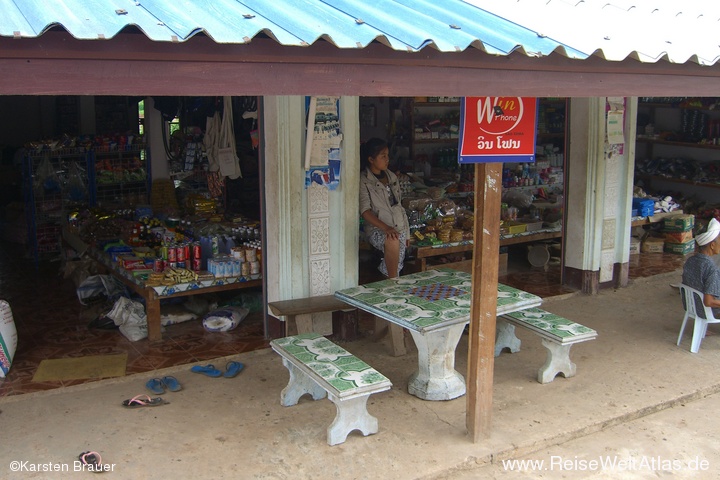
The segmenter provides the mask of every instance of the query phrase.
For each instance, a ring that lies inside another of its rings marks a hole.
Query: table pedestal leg
[[[456,347],[462,335],[465,324],[461,323],[447,328],[431,332],[424,335],[410,330],[418,350],[418,371],[410,377],[408,385],[408,392],[424,400],[450,400],[466,394],[466,387],[464,377],[454,369]]]

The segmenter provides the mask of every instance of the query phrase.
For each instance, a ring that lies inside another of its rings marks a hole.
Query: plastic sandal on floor
[[[218,377],[222,376],[222,372],[214,367],[214,365],[211,364],[203,366],[198,365],[191,367],[191,371],[195,373],[199,373],[211,377]]]
[[[159,397],[152,398],[145,394],[141,394],[134,397],[128,400],[124,400],[122,403],[123,406],[127,408],[153,407],[163,405],[170,403]]]
[[[236,376],[240,373],[244,367],[244,364],[234,361],[229,361],[226,366],[226,371],[223,376],[227,378],[232,378]]]
[[[97,452],[91,451],[87,451],[82,453],[77,457],[82,466],[83,470],[91,471],[95,473],[100,473],[105,471],[100,454]]]
[[[161,381],[164,386],[171,392],[176,392],[182,389],[182,386],[176,378],[172,376],[164,376]]]
[[[164,382],[158,378],[154,378],[145,383],[145,387],[152,393],[156,395],[161,395],[165,393],[165,389]]]

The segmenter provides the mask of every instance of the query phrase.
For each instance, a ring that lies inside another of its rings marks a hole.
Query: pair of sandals
[[[244,364],[234,361],[229,361],[226,366],[226,370],[224,373],[211,364],[202,366],[198,365],[191,367],[191,372],[198,373],[214,378],[222,376],[226,378],[232,378],[238,375],[244,367]]]
[[[166,389],[171,392],[176,392],[181,390],[182,386],[176,378],[172,376],[165,376],[161,378],[154,378],[148,381],[145,385],[148,390],[154,394],[161,395],[165,393]]]

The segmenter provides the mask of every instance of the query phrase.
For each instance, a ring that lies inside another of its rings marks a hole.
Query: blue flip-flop
[[[222,376],[222,372],[215,368],[214,365],[208,364],[210,365],[200,366],[198,365],[191,367],[191,371],[195,373],[199,373],[211,377],[218,377]]]
[[[232,378],[236,376],[244,367],[242,363],[234,361],[230,361],[226,366],[226,371],[223,376],[227,378]]]
[[[182,386],[176,378],[172,376],[166,376],[161,379],[162,383],[168,390],[172,392],[176,392],[182,389]]]
[[[158,378],[153,378],[145,384],[146,388],[154,394],[159,395],[164,394],[165,392],[163,381]]]

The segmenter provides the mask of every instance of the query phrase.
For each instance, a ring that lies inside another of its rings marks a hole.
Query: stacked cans
[[[201,250],[199,242],[185,242],[181,243],[162,244],[161,248],[161,254],[159,258],[155,259],[154,266],[154,271],[162,271],[165,267],[176,268],[183,268],[195,271],[200,271],[201,267]],[[156,270],[156,268],[162,268],[162,270]]]
[[[260,274],[260,262],[257,255],[257,249],[253,247],[244,246],[242,247],[234,247],[231,252],[234,259],[240,262],[240,275],[244,277]]]

